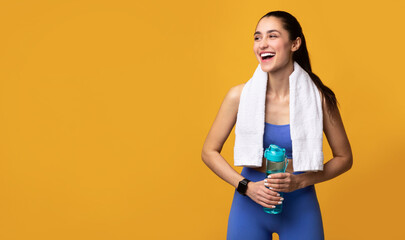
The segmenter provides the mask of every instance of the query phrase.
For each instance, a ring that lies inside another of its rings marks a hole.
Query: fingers
[[[278,205],[282,203],[284,199],[280,196],[280,194],[272,190],[271,190],[264,186],[264,181],[259,181],[261,182],[254,182],[250,185],[250,189],[251,189],[250,193],[248,196],[257,203],[267,208],[273,208]]]
[[[283,179],[288,177],[289,175],[289,173],[276,173],[268,175],[268,177],[266,178],[271,179]]]
[[[280,189],[288,188],[289,186],[289,184],[288,183],[276,184],[267,184],[269,183],[265,184],[267,183],[263,184],[270,189],[274,191],[278,191]]]
[[[282,203],[283,199],[284,198],[278,198],[280,197],[276,198],[277,197],[268,198],[260,196],[259,195],[258,200],[266,204],[273,205],[277,205]]]
[[[262,190],[261,191],[259,195],[261,198],[266,199],[269,201],[278,202],[283,200],[283,199],[280,195],[280,194],[265,187],[264,187],[260,189]]]
[[[278,201],[280,201],[282,197],[278,193],[267,188],[265,188],[265,189],[261,195],[261,196],[271,200]]]
[[[284,182],[277,180],[275,181],[277,182],[270,182],[265,180],[265,181],[264,185],[270,189],[274,191],[278,191],[280,189],[288,188],[290,184],[289,182]]]
[[[265,183],[276,184],[283,184],[290,183],[291,181],[291,179],[290,178],[276,179],[271,178],[269,179],[265,179],[264,181]]]
[[[282,204],[283,200],[284,200],[283,198],[279,196],[279,194],[275,192],[270,190],[271,189],[264,188],[262,193],[263,195],[260,194],[258,197],[259,204],[263,206],[264,207],[271,208],[275,208],[276,205]]]
[[[276,174],[268,175],[272,177],[264,180],[264,185],[273,191],[282,192],[288,191],[288,190],[290,187],[291,183],[291,179],[288,173],[287,174],[281,173]],[[275,177],[272,176],[275,175]]]
[[[257,199],[256,203],[257,203],[262,206],[268,208],[274,208],[277,206],[273,204],[274,205],[270,204],[268,204],[258,199]]]

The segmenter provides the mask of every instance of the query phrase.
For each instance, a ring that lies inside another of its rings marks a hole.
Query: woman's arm
[[[344,127],[342,119],[338,107],[330,116],[329,111],[325,98],[323,98],[323,122],[324,132],[332,151],[333,158],[326,163],[324,167],[323,171],[315,172],[309,172],[302,174],[303,176],[296,175],[300,177],[301,187],[304,187],[332,179],[351,169],[353,163],[353,159],[351,147],[346,133]]]
[[[326,181],[336,177],[347,171],[352,167],[353,159],[351,148],[338,108],[330,115],[328,107],[325,98],[323,98],[323,124],[324,132],[332,151],[333,158],[324,165],[323,171],[315,172],[308,172],[301,174],[295,175],[287,173],[273,174],[270,179],[267,180],[268,186],[273,188],[274,191],[288,192],[314,184]]]
[[[203,161],[215,174],[236,188],[240,181],[245,178],[232,168],[224,158],[220,155],[223,145],[231,132],[236,122],[236,118],[239,104],[239,100],[243,85],[239,85],[230,89],[225,97],[214,121],[204,143],[201,156]]]
[[[244,177],[234,170],[220,154],[223,146],[234,126],[236,121],[240,97],[244,84],[241,84],[230,89],[225,98],[213,123],[204,143],[201,156],[204,163],[218,176],[230,184],[236,189],[240,181],[244,179]],[[256,182],[249,182],[246,193],[252,200],[261,205],[268,208],[272,208],[282,200],[279,194],[269,189],[264,186],[264,180]]]

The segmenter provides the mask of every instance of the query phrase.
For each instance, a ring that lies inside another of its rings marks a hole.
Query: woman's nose
[[[260,42],[259,46],[262,50],[263,49],[267,47],[268,47],[268,43],[267,43],[266,39],[264,39]]]

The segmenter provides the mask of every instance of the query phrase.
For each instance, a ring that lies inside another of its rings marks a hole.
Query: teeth
[[[260,55],[262,56],[260,57],[272,56],[276,55],[272,53],[264,53]]]

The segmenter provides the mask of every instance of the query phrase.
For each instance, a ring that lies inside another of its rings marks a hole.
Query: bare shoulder
[[[245,82],[241,84],[237,85],[230,88],[225,97],[223,100],[220,110],[220,114],[224,116],[226,118],[231,119],[236,122],[236,117],[239,106],[240,98]],[[223,115],[226,114],[225,116]]]
[[[243,88],[244,87],[246,83],[242,83],[242,84],[237,85],[230,88],[230,90],[229,90],[227,95],[229,95],[229,97],[239,99],[242,92]]]
[[[240,101],[240,97],[244,86],[245,86],[245,83],[244,83],[231,87],[226,96],[224,100],[230,101],[230,102],[238,107]]]

